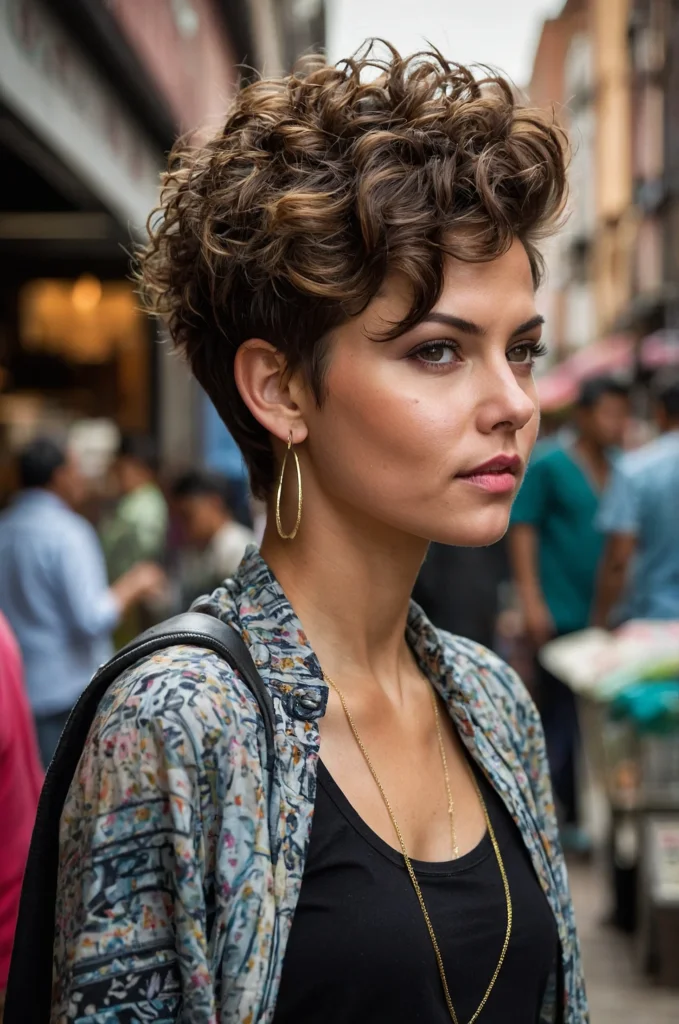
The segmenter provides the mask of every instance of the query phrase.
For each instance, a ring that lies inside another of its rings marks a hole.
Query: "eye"
[[[545,355],[547,351],[546,346],[540,341],[526,341],[518,344],[509,349],[507,353],[508,361],[517,365],[527,365],[532,366],[537,358]]]
[[[435,367],[443,367],[459,361],[458,346],[451,341],[438,341],[424,345],[413,354],[413,358],[428,366]]]

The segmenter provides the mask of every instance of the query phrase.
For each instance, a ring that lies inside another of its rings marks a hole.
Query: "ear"
[[[294,397],[297,392],[283,354],[268,342],[260,339],[251,339],[241,344],[236,354],[234,366],[235,379],[240,395],[255,419],[273,435],[286,443],[291,435],[294,445],[306,440],[308,430],[302,412]]]

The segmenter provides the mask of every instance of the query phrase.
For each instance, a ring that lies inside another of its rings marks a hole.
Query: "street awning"
[[[617,374],[630,371],[633,365],[634,351],[632,339],[624,335],[611,335],[586,346],[536,380],[541,409],[545,412],[553,412],[566,407],[576,399],[582,382],[593,377],[604,375]]]
[[[536,382],[541,411],[550,412],[564,408],[571,404],[576,398],[578,389],[577,384],[571,372],[565,364],[560,364],[538,378]]]
[[[578,383],[595,376],[621,373],[631,370],[634,356],[632,339],[625,335],[612,335],[586,346],[577,352],[567,361]]]
[[[644,339],[641,344],[640,353],[640,362],[643,368],[649,370],[656,370],[673,366],[679,366],[679,331],[666,329],[655,332]]]

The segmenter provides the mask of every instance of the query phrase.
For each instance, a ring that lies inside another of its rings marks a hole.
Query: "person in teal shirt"
[[[576,434],[571,442],[546,440],[537,446],[512,511],[509,540],[511,562],[525,617],[526,630],[535,653],[553,636],[586,628],[590,622],[604,540],[596,525],[599,504],[611,472],[612,454],[621,444],[629,409],[626,387],[613,379],[599,378],[584,382],[575,412]],[[574,698],[569,688],[537,665],[537,700],[542,714],[555,793],[565,825],[576,827],[578,818],[576,776],[577,718]],[[563,834],[577,836],[573,828]]]
[[[597,524],[607,540],[599,582],[599,591],[594,620],[597,625],[608,626],[612,612],[614,622],[636,619],[679,620],[679,377],[674,371],[660,377],[655,384],[655,417],[659,435],[655,440],[619,460],[599,511]]]

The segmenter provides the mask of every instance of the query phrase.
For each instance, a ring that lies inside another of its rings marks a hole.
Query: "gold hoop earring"
[[[288,443],[281,469],[277,490],[275,514],[277,530],[281,539],[292,540],[296,537],[300,526],[302,514],[302,504],[303,500],[302,489],[301,469],[298,457],[293,447],[292,436],[290,433]],[[284,477],[288,455],[292,452],[296,466],[298,497],[296,521],[293,530],[289,533],[284,532],[281,520],[281,501]]]

